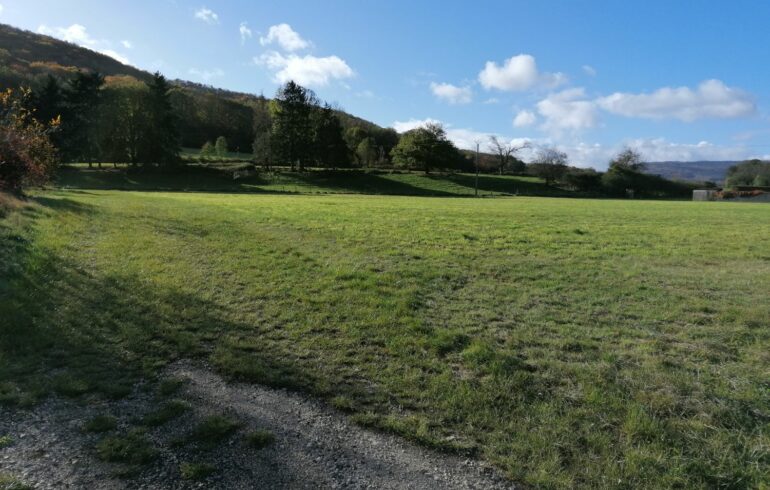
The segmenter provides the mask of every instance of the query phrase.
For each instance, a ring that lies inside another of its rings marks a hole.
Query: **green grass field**
[[[246,193],[317,194],[361,194],[447,197],[469,197],[475,194],[475,176],[470,174],[453,174],[439,173],[427,175],[420,172],[395,172],[354,170],[297,172],[279,171],[259,174],[236,180],[232,178],[231,166],[221,164],[214,167],[188,166],[184,173],[140,172],[126,172],[125,168],[113,169],[106,165],[103,169],[88,169],[82,164],[62,169],[56,181],[56,187],[93,190],[153,190]],[[479,192],[481,196],[517,195],[546,196],[569,196],[577,193],[545,185],[543,181],[535,177],[519,176],[480,175],[479,180]]]
[[[74,397],[121,397],[141,375],[153,376],[164,364],[179,358],[205,359],[231,378],[289,387],[322,397],[363,424],[379,427],[434,447],[473,454],[494,463],[517,482],[550,488],[591,487],[636,488],[768,488],[770,473],[770,207],[746,204],[528,198],[466,199],[348,195],[221,194],[196,192],[134,192],[74,189],[38,192],[34,202],[0,219],[0,398],[5,404],[28,405],[51,391]]]

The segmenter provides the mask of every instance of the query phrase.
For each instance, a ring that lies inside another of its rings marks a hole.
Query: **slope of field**
[[[324,171],[318,170],[301,173],[284,171],[264,172],[252,176],[234,180],[232,172],[222,168],[188,167],[185,172],[174,173],[150,172],[127,172],[123,169],[112,169],[107,164],[102,169],[71,166],[58,173],[56,186],[62,188],[113,190],[161,190],[254,193],[315,194],[367,194],[421,196],[466,197],[475,195],[475,176],[471,174],[451,173],[436,173],[427,175],[421,172],[362,171],[358,170]],[[481,175],[477,178],[480,196],[507,195],[559,196],[579,195],[577,193],[546,185],[540,178],[525,176],[509,176]]]
[[[649,488],[694,487],[760,488],[769,482],[770,362],[770,230],[766,205],[711,203],[607,201],[538,198],[458,199],[370,196],[268,195],[61,190],[38,194],[34,202],[0,220],[0,400],[7,404],[28,405],[51,391],[88,401],[100,396],[122,397],[141,375],[151,376],[173,359],[205,359],[229,377],[305,391],[326,399],[362,424],[379,427],[431,446],[478,455],[505,470],[514,481],[555,488],[590,487]]]

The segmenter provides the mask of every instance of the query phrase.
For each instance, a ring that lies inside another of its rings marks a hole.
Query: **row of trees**
[[[287,164],[293,169],[303,170],[311,166],[334,168],[355,166],[366,167],[390,165],[392,151],[400,139],[395,130],[358,126],[344,128],[337,111],[328,104],[322,104],[311,90],[290,81],[280,89],[273,100],[255,108],[253,149],[255,162],[267,168],[275,164]]]
[[[56,78],[50,75],[42,88],[31,92],[26,102],[27,108],[37,121],[43,124],[53,118],[60,118],[60,127],[51,136],[51,141],[57,149],[62,160],[92,163],[106,161],[117,163],[175,165],[180,162],[180,136],[177,118],[170,101],[171,84],[158,72],[146,84],[129,77],[114,80],[106,87],[104,77],[97,73],[78,72],[72,79],[63,84]]]
[[[689,184],[669,180],[662,177],[645,173],[645,166],[641,154],[631,149],[624,149],[612,159],[606,172],[599,172],[593,169],[576,168],[569,166],[566,153],[550,148],[544,148],[537,155],[533,163],[526,165],[528,173],[544,179],[548,185],[559,183],[574,190],[611,196],[650,197],[688,197],[693,187]]]

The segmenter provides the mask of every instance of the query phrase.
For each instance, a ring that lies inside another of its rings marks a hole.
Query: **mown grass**
[[[118,396],[142,374],[152,376],[165,363],[180,358],[205,358],[230,377],[311,392],[352,413],[357,421],[389,430],[434,447],[473,453],[498,465],[515,481],[548,488],[593,487],[636,488],[760,488],[770,483],[770,300],[770,208],[760,204],[610,201],[535,198],[461,199],[367,196],[314,196],[96,191],[73,190],[40,193],[34,206],[15,211],[0,222],[0,306],[0,392],[4,403],[29,403],[55,389],[71,396]]]
[[[182,172],[165,172],[157,170],[133,171],[123,167],[119,168],[88,169],[81,166],[69,166],[60,172],[56,183],[57,187],[98,190],[157,190],[199,192],[276,193],[287,194],[359,194],[452,197],[467,197],[475,195],[475,176],[470,174],[438,173],[428,175],[418,172],[399,172],[348,170],[332,171],[314,170],[303,173],[283,171],[261,172],[256,175],[235,180],[227,164],[215,167],[189,166]],[[481,196],[514,195],[545,196],[569,196],[577,193],[545,185],[542,180],[533,177],[514,176],[479,175],[479,192]]]

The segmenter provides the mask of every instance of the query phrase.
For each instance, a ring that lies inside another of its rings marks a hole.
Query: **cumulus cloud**
[[[239,32],[242,46],[244,43],[245,45],[246,40],[251,39],[253,35],[253,34],[251,30],[248,26],[246,22],[242,22],[239,26]]]
[[[583,88],[573,88],[549,95],[536,104],[538,113],[546,120],[541,128],[557,134],[566,130],[577,131],[595,127],[598,121],[598,116],[595,103],[585,98],[585,92]]]
[[[188,72],[189,74],[207,82],[211,80],[211,79],[223,77],[225,74],[223,70],[217,68],[210,70],[200,70],[195,68],[191,68]]]
[[[478,76],[479,81],[486,90],[495,89],[506,91],[522,91],[537,87],[554,88],[566,82],[566,76],[561,73],[547,73],[539,71],[534,57],[527,54],[521,54],[505,60],[501,66],[492,61],[488,61]]]
[[[203,7],[195,11],[194,16],[197,19],[209,24],[215,24],[219,22],[219,18],[217,14],[213,11],[205,7]]]
[[[0,4],[0,15],[2,15],[4,8],[2,4]]]
[[[43,24],[38,27],[38,33],[54,37],[93,50],[110,57],[124,64],[130,64],[128,57],[110,48],[110,42],[105,40],[99,40],[92,37],[88,32],[85,26],[78,24],[73,24],[68,27],[49,27]]]
[[[687,122],[708,118],[734,118],[748,116],[755,113],[756,107],[753,97],[743,91],[726,86],[722,81],[713,79],[700,83],[697,88],[681,87],[675,88],[665,87],[650,93],[635,94],[618,92],[598,99],[597,104],[603,109],[611,113],[623,116],[655,119],[672,118]]]
[[[595,68],[589,65],[583,65],[582,68],[583,72],[588,75],[592,77],[596,76],[597,72]]]
[[[267,46],[276,43],[284,50],[290,52],[306,49],[311,46],[310,42],[302,38],[297,32],[293,30],[289,24],[283,23],[270,27],[267,36],[260,38],[260,44]]]
[[[274,78],[275,83],[285,83],[292,80],[301,85],[310,86],[325,86],[334,80],[342,80],[352,78],[355,74],[351,67],[342,59],[336,56],[320,57],[309,55],[301,56],[293,54],[285,55],[275,52],[262,55],[254,59],[255,63],[275,71]]]
[[[534,124],[537,120],[537,116],[532,112],[527,110],[523,110],[518,112],[513,121],[513,125],[518,128],[530,126]]]
[[[86,27],[80,24],[73,24],[68,27],[57,27],[51,28],[44,24],[39,26],[38,33],[47,35],[58,38],[65,41],[80,45],[80,46],[91,47],[95,46],[99,42],[88,34]]]
[[[410,119],[406,121],[395,121],[392,126],[397,132],[402,133],[421,127],[423,127],[429,124],[444,124],[440,121],[435,119],[429,118],[424,119]]]
[[[133,44],[130,41],[126,40],[122,40],[121,43],[122,46],[127,49],[131,49],[133,48]]]
[[[438,98],[451,104],[466,104],[471,102],[472,98],[472,91],[470,87],[460,87],[447,83],[438,83],[432,82],[430,86],[432,93]]]

